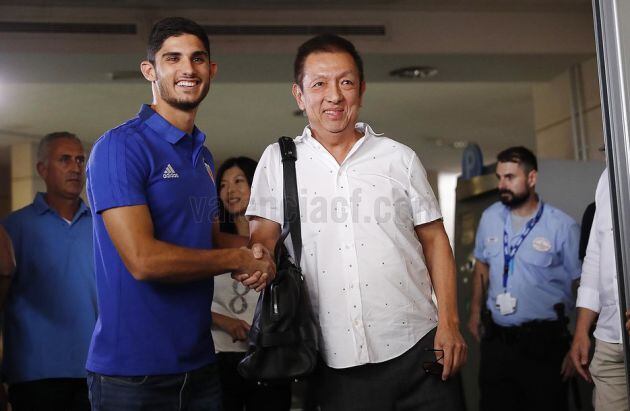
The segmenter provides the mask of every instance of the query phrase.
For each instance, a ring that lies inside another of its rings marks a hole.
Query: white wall
[[[588,204],[594,201],[596,186],[601,173],[605,167],[605,163],[600,161],[579,162],[567,160],[539,160],[539,171],[537,187],[537,191],[545,202],[549,203],[570,215],[580,224],[584,210]]]

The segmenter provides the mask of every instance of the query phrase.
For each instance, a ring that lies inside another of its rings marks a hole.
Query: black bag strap
[[[283,136],[278,139],[282,157],[284,183],[283,192],[284,220],[282,234],[275,249],[278,249],[278,245],[283,244],[286,237],[290,234],[295,256],[294,264],[300,266],[302,246],[300,216],[295,163],[297,159],[297,154],[294,141],[289,137]]]

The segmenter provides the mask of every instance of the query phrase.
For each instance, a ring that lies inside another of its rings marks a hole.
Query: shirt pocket
[[[546,251],[539,251],[526,248],[517,252],[521,254],[520,256],[523,261],[528,264],[539,267],[548,267],[552,266],[554,258],[553,257],[553,253]]]
[[[498,241],[494,241],[490,242],[486,241],[485,247],[483,250],[483,256],[488,263],[491,264],[496,263],[498,259],[502,259],[503,257],[502,251],[503,247]]]
[[[393,170],[387,165],[385,170],[366,172],[359,169],[353,177],[357,180],[352,185],[359,189],[365,188],[363,203],[358,209],[362,215],[358,218],[361,220],[366,216],[370,216],[382,227],[403,227],[406,229],[411,229],[415,226],[411,201],[403,175],[396,172],[399,170]]]

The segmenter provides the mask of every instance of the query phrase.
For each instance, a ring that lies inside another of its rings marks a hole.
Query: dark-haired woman
[[[216,276],[212,309],[213,325],[212,333],[218,358],[220,376],[223,392],[224,411],[286,411],[290,410],[291,396],[290,384],[267,386],[258,385],[255,381],[248,381],[241,378],[236,369],[239,362],[244,356],[247,346],[246,340],[259,294],[247,288],[227,275]],[[249,227],[245,215],[250,195],[250,188],[257,163],[246,156],[227,159],[218,170],[217,179],[220,200],[219,205],[219,231],[249,237]]]

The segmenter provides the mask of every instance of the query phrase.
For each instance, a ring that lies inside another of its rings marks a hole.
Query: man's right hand
[[[240,266],[238,270],[232,273],[232,278],[240,282],[244,285],[259,292],[261,291],[275,278],[276,270],[275,264],[268,250],[260,244],[254,244],[251,250],[246,248],[241,248]]]
[[[589,354],[591,343],[589,336],[586,334],[580,333],[576,333],[573,340],[570,350],[570,357],[579,375],[589,382],[593,382],[588,368],[589,360]]]
[[[234,342],[239,341],[243,341],[247,340],[248,334],[251,327],[248,323],[242,320],[236,318],[226,317],[224,322],[217,325],[229,334],[232,338]]]
[[[467,326],[469,331],[474,338],[477,342],[480,342],[480,314],[476,313],[471,313]]]

